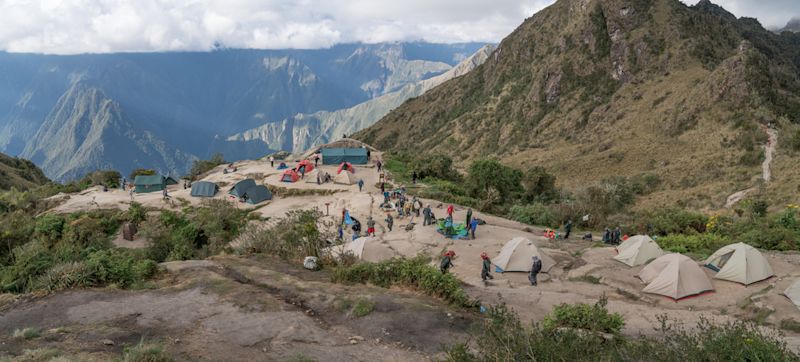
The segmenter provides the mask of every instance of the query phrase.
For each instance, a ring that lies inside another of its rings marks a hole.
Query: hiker
[[[305,171],[305,166],[303,166],[299,168],[300,173],[301,175],[301,179],[305,178],[304,177]]]
[[[134,187],[130,187],[129,191],[130,195],[131,202],[133,202],[134,198]]]
[[[389,203],[389,192],[385,191],[383,192],[384,198],[384,203],[387,204]]]
[[[383,182],[381,182],[381,194],[386,194],[385,185],[385,183]],[[388,198],[388,195],[387,196]]]
[[[471,223],[468,225],[470,229],[472,239],[474,240],[476,238],[475,235],[476,230],[478,225],[478,220],[476,219],[472,219]]]
[[[404,205],[404,214],[407,216],[411,217],[412,215],[412,203],[408,202],[405,202]]]
[[[416,184],[418,176],[417,172],[415,171],[413,171],[412,176],[412,183],[415,184]]]
[[[415,200],[413,204],[415,208],[417,218],[418,216],[419,218],[421,210],[423,206],[422,201],[416,198],[416,196],[415,195],[414,200]]]
[[[379,159],[376,164],[378,174],[379,173],[380,173],[382,169],[382,165],[383,165],[381,161]]]
[[[555,240],[555,231],[551,229],[550,231],[549,229],[548,237],[551,241],[554,240]]]
[[[614,231],[613,234],[613,239],[615,244],[619,244],[621,241],[621,230],[619,226],[617,226]]]
[[[272,167],[274,167],[274,163],[275,159],[274,156],[270,156],[269,158],[271,166]]]
[[[541,271],[542,267],[542,263],[538,256],[533,256],[532,259],[532,265],[531,270],[529,274],[529,282],[530,280],[532,286],[537,286],[537,274]]]
[[[368,150],[368,147],[366,151],[368,160],[372,159],[371,158],[371,153],[369,149]]]
[[[604,244],[608,244],[612,242],[611,232],[609,228],[607,227],[605,227],[603,235],[602,240]]]
[[[339,240],[343,240],[344,235],[344,231],[343,224],[340,223],[338,227],[338,238]]]
[[[316,183],[319,185],[321,185],[321,173],[318,172],[316,176]]]
[[[375,223],[372,217],[370,215],[367,220],[367,236],[375,236]]]
[[[319,166],[318,165],[319,159],[320,159],[320,155],[317,153],[314,158],[315,163],[315,167]]]
[[[491,261],[486,252],[483,252],[479,255],[482,259],[482,264],[481,279],[485,282],[489,279],[493,279],[493,277],[490,273]]]
[[[455,255],[455,253],[451,250],[443,254],[443,257],[440,263],[440,270],[443,274],[447,274],[449,268],[454,266],[452,263],[452,259]]]
[[[359,236],[360,238],[361,226],[361,225],[359,221],[355,219],[353,219],[353,224],[352,228],[353,232],[353,240],[356,240]]]
[[[472,225],[471,224],[473,213],[472,209],[470,208],[469,207],[466,216],[466,221],[465,225],[468,226]]]
[[[124,191],[126,188],[127,181],[126,178],[122,178],[121,187],[122,190]]]
[[[393,223],[393,218],[390,213],[387,213],[387,217],[385,220],[387,224],[387,227],[390,232],[392,231]]]
[[[162,197],[164,200],[168,200],[170,197],[166,188],[165,187],[162,191]]]
[[[428,204],[422,211],[424,218],[423,226],[427,226],[432,224],[432,212],[430,204]]]
[[[452,204],[447,207],[447,213],[451,218],[452,216],[454,211],[454,207]]]
[[[341,223],[345,223],[345,221],[347,213],[347,209],[345,208],[342,209],[342,214]]]
[[[568,220],[564,226],[565,234],[564,233],[564,238],[565,240],[568,239],[570,234],[573,227],[572,222],[571,220]]]
[[[363,179],[359,179],[357,185],[358,183],[359,192],[361,192],[364,185],[364,183]]]

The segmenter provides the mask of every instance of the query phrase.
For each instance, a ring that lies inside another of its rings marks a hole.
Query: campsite
[[[460,281],[468,295],[486,305],[506,304],[525,321],[539,321],[561,303],[592,303],[606,297],[608,311],[625,317],[625,335],[651,335],[660,315],[689,326],[704,318],[716,321],[757,320],[775,327],[785,320],[800,320],[798,287],[800,254],[761,251],[740,243],[723,248],[703,261],[661,250],[656,239],[641,235],[630,236],[619,245],[604,245],[597,236],[590,240],[574,236],[567,240],[545,238],[543,229],[477,211],[472,216],[483,221],[474,240],[464,237],[449,238],[442,235],[440,225],[423,226],[421,216],[400,217],[395,210],[381,208],[380,177],[393,181],[390,171],[378,172],[375,164],[383,155],[375,149],[368,162],[356,159],[314,163],[318,150],[303,155],[291,156],[281,162],[288,167],[282,171],[263,159],[235,161],[236,172],[228,172],[228,165],[220,165],[203,174],[188,187],[157,177],[147,181],[166,189],[172,201],[164,201],[161,192],[141,193],[95,187],[76,194],[61,194],[53,197],[59,204],[48,212],[64,214],[87,209],[128,209],[132,200],[151,210],[175,210],[217,199],[252,215],[248,228],[271,228],[293,210],[319,210],[318,225],[333,234],[343,212],[364,225],[370,216],[376,221],[376,236],[364,238],[365,226],[357,239],[347,226],[342,241],[327,250],[334,258],[354,254],[357,263],[423,256],[436,266],[443,250],[455,252],[451,273]],[[225,294],[205,286],[204,277],[226,285],[231,274],[216,275],[217,268],[236,270],[252,283],[263,275],[285,275],[269,283],[274,288],[289,289],[306,303],[323,303],[316,307],[326,310],[328,302],[314,302],[302,286],[323,281],[325,272],[303,270],[301,263],[281,262],[225,255],[201,261],[175,261],[162,264],[165,272],[157,283],[167,294],[131,291],[120,295],[101,292],[73,292],[73,299],[100,298],[109,302],[90,304],[95,311],[90,323],[106,325],[124,316],[114,310],[119,303],[137,303],[144,310],[154,308],[149,317],[133,317],[131,324],[163,336],[166,330],[182,331],[185,327],[165,315],[164,304],[184,293],[206,304],[207,313],[228,313],[246,319],[247,312],[227,303]],[[82,333],[96,333],[83,319],[74,319],[89,307],[69,306],[65,294],[60,293],[10,306],[38,313],[65,313],[69,317],[58,322],[81,327]],[[224,343],[205,346],[193,336],[183,336],[181,344],[169,347],[186,355],[225,353]],[[269,347],[277,357],[297,348],[324,360],[332,355],[309,346],[305,336],[293,342],[279,338],[282,348]],[[401,359],[420,358],[434,348],[420,342],[417,346],[383,345]],[[361,325],[348,325],[377,346],[388,340],[409,340],[402,336],[387,337]],[[531,287],[527,277],[534,254],[544,262],[537,287]],[[486,252],[493,261],[493,280],[482,282],[479,253]],[[449,204],[431,199],[419,200],[442,219]],[[436,307],[441,315],[463,314],[463,324],[477,317],[453,307]],[[236,341],[243,357],[259,352],[262,344]],[[364,353],[360,347],[330,335],[349,356]],[[791,350],[800,350],[800,332],[782,331]],[[135,242],[117,239],[114,244],[123,248],[147,248],[147,241],[140,238]],[[278,325],[303,325],[303,318],[287,316],[269,320]],[[468,208],[453,204],[453,224],[462,223]],[[357,291],[372,298],[401,298],[385,296],[370,287]],[[10,328],[15,313],[0,315],[0,328]],[[374,320],[384,328],[403,328],[385,318]],[[202,334],[209,339],[220,325],[205,325]],[[387,213],[394,215],[394,229],[389,231],[384,219]],[[437,336],[450,341],[466,329]],[[238,238],[230,243],[232,248],[246,248]],[[189,289],[174,289],[168,278]],[[199,292],[220,296],[211,298],[190,294]],[[364,190],[359,192],[355,181],[364,180]],[[285,178],[286,170],[293,170],[297,177]],[[413,294],[401,292],[402,298],[417,298]],[[297,172],[298,167],[312,168],[311,172]],[[234,304],[250,303],[248,297]],[[236,293],[260,293],[236,289]],[[187,316],[191,321],[201,315]]]

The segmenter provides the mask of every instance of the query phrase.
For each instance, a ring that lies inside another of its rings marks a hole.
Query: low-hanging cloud
[[[54,53],[58,54],[194,50],[208,50],[220,45],[233,48],[319,48],[345,42],[372,42],[415,40],[450,43],[471,41],[498,42],[532,14],[551,4],[553,0],[255,0],[0,0],[0,50],[19,52]],[[739,16],[755,16],[768,26],[778,27],[798,12],[799,0],[716,0]],[[698,0],[683,0],[692,4]]]

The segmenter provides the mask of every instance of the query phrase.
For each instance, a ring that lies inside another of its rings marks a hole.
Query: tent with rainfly
[[[322,148],[320,152],[322,156],[323,165],[333,165],[346,162],[354,164],[368,164],[367,148]]]
[[[665,253],[658,245],[657,243],[648,236],[644,235],[636,235],[629,238],[617,248],[618,252],[614,259],[632,267],[644,264],[651,260],[661,256]]]
[[[257,204],[272,199],[272,195],[270,191],[266,186],[260,185],[255,185],[255,186],[248,188],[244,193],[242,197],[247,203],[253,204]]]
[[[537,256],[542,262],[542,268],[541,272],[547,272],[555,265],[555,261],[551,257],[546,254],[541,252],[531,240],[523,237],[515,237],[507,242],[503,247],[498,255],[492,259],[497,272],[530,272],[532,265],[532,257]]]
[[[717,271],[715,278],[736,282],[747,285],[766,279],[774,275],[772,268],[766,259],[759,250],[745,243],[736,243],[722,247],[709,257],[705,262],[706,267],[711,269]]]
[[[662,295],[677,300],[714,290],[710,280],[702,269],[695,261],[688,257],[678,253],[672,253],[658,257],[642,269],[638,275],[641,280],[648,284],[642,292]]]
[[[301,171],[306,174],[307,174],[311,172],[315,169],[314,163],[309,160],[305,159],[301,161],[300,161],[296,167],[295,166],[295,170],[297,170],[297,172],[301,172]]]
[[[357,181],[356,177],[351,172],[347,171],[343,171],[337,175],[333,178],[334,183],[339,184],[348,185],[352,185],[356,183]]]
[[[300,175],[293,169],[287,169],[281,174],[280,181],[283,182],[288,182],[292,183],[297,181],[300,179]]]
[[[230,189],[229,194],[239,198],[243,197],[246,190],[257,185],[253,179],[245,179],[238,182]]]
[[[147,193],[152,192],[161,191],[165,189],[167,185],[172,185],[177,184],[177,181],[170,177],[166,177],[161,175],[137,175],[134,179],[135,193]]]
[[[192,183],[190,196],[195,197],[211,197],[215,196],[218,191],[219,187],[215,183],[206,181],[199,181]]]

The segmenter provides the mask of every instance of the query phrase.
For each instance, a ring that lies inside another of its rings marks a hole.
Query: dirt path
[[[762,164],[762,178],[765,183],[769,182],[771,178],[771,164],[774,157],[774,153],[777,146],[778,138],[778,133],[776,129],[766,127],[765,130],[768,136],[768,140],[765,146],[765,158]],[[747,189],[735,192],[728,197],[725,204],[725,208],[729,208],[743,199],[751,192],[757,188],[755,186]]]

